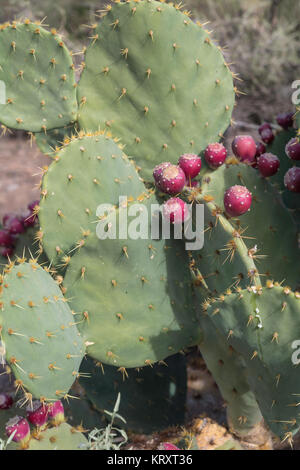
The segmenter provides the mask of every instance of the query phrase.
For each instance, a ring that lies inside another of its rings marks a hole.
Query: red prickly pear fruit
[[[35,224],[37,217],[36,215],[29,211],[28,211],[26,215],[22,217],[22,222],[24,227],[26,228],[33,227]]]
[[[294,122],[293,117],[294,117],[294,113],[280,113],[276,118],[277,122],[282,128],[286,130],[292,127],[293,127]]]
[[[200,173],[202,164],[201,157],[195,154],[183,154],[179,159],[178,163],[180,168],[184,171],[186,178],[190,179],[194,178]]]
[[[181,450],[178,447],[173,444],[169,443],[165,442],[167,443],[163,443],[164,450],[168,451],[177,450]]]
[[[170,166],[172,164],[169,162],[163,162],[155,167],[153,171],[153,176],[157,187],[160,188],[159,183],[160,183],[160,179],[162,175],[164,169]]]
[[[273,141],[275,137],[273,133],[272,129],[264,129],[261,133],[261,138],[263,142],[267,144],[271,144]]]
[[[205,159],[210,168],[215,169],[216,169],[222,165],[223,165],[227,157],[227,151],[223,144],[217,143],[213,143],[208,145],[205,151]]]
[[[9,437],[10,436],[15,432],[15,433],[12,440],[21,444],[23,448],[26,448],[26,446],[30,439],[30,427],[28,421],[24,418],[19,416],[15,416],[8,421],[5,428],[6,429],[6,433]]]
[[[1,393],[0,396],[0,410],[8,409],[12,407],[13,403],[13,400],[11,396],[5,393]]]
[[[0,247],[0,255],[4,257],[11,258],[13,256],[14,252],[13,248],[11,247]]]
[[[287,144],[285,150],[287,155],[291,160],[298,161],[300,160],[300,140],[296,138],[292,138]]]
[[[62,403],[61,401],[57,401],[48,405],[48,416],[50,420],[50,421],[53,425],[57,426],[64,422],[65,420],[64,412],[64,408]]]
[[[232,144],[232,149],[235,155],[240,161],[245,162],[251,163],[255,160],[256,150],[256,145],[255,141],[252,136],[246,135],[240,135],[242,136],[237,136],[234,140]]]
[[[32,402],[32,404],[28,407],[27,408],[27,417],[30,423],[31,423],[38,428],[42,428],[46,425],[48,417],[48,407],[44,404],[39,401],[40,400],[36,400]]]
[[[28,204],[27,208],[32,212],[34,211],[37,206],[39,206],[40,202],[39,200],[36,200],[34,201],[29,204]]]
[[[163,192],[170,195],[176,195],[182,191],[186,184],[186,179],[185,174],[182,169],[178,166],[174,165],[170,165],[164,169],[159,180],[159,189]]]
[[[265,122],[258,128],[259,135],[260,134],[265,130],[271,130],[272,132],[272,128],[270,124],[271,123]]]
[[[19,217],[13,214],[6,214],[3,218],[3,227],[8,230],[11,234],[20,234],[24,232],[25,230],[24,226],[22,222]]]
[[[245,213],[250,209],[252,201],[252,196],[249,190],[245,186],[235,185],[226,190],[224,197],[224,204],[226,212],[230,217],[236,217],[241,215]]]
[[[287,188],[288,190],[292,192],[299,193],[300,191],[300,167],[293,167],[288,170],[284,177],[284,184]]]
[[[259,158],[262,154],[266,153],[266,147],[263,143],[259,142],[256,142],[256,158]]]
[[[182,224],[188,218],[189,214],[188,206],[187,205],[184,201],[179,198],[171,198],[163,204],[162,211],[164,218],[174,224]]]
[[[13,237],[11,235],[8,230],[0,230],[0,246],[9,248],[13,247],[14,243]]]
[[[196,188],[200,187],[200,182],[196,180],[192,180],[189,185],[190,188]]]
[[[262,176],[267,177],[272,176],[276,174],[280,166],[280,161],[277,156],[276,156],[271,153],[264,153],[259,157],[258,162],[258,168]]]

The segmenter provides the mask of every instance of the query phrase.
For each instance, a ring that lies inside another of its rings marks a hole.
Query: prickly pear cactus
[[[120,2],[108,6],[99,25],[93,30],[91,43],[86,52],[85,65],[78,89],[79,111],[79,123],[81,128],[87,131],[94,131],[106,127],[125,144],[127,154],[133,157],[140,167],[142,176],[149,180],[154,166],[164,160],[174,162],[174,156],[189,152],[198,153],[209,143],[219,138],[229,125],[235,97],[232,74],[222,55],[221,49],[214,44],[209,31],[191,19],[187,11],[181,12],[181,6],[152,0]]]
[[[7,127],[35,132],[45,132],[57,127],[62,127],[77,119],[76,85],[73,62],[70,53],[55,30],[49,32],[44,29],[39,22],[32,23],[28,19],[24,23],[16,22],[0,26],[0,79],[3,91],[3,100],[0,104],[0,121]]]
[[[294,408],[298,406],[297,391],[298,376],[297,369],[300,341],[297,335],[299,320],[300,298],[299,292],[294,293],[290,288],[277,285],[270,281],[267,288],[259,289],[255,288],[241,291],[235,294],[231,294],[208,306],[205,312],[209,319],[227,340],[228,346],[243,356],[246,367],[247,379],[255,395],[261,411],[269,427],[274,433],[282,438],[295,433],[299,428],[300,422]]]
[[[241,164],[235,165],[223,166],[204,179],[201,197],[210,209],[211,215],[206,218],[207,231],[204,248],[200,254],[204,261],[200,261],[200,270],[204,277],[210,275],[207,282],[211,282],[218,287],[219,279],[227,275],[227,285],[223,291],[228,287],[235,285],[242,287],[252,282],[254,277],[260,274],[262,283],[269,278],[286,282],[293,288],[297,287],[300,281],[299,264],[300,257],[297,240],[297,228],[289,211],[285,209],[277,192],[265,179],[259,177],[256,171],[248,166]],[[252,192],[253,201],[251,210],[238,219],[232,219],[222,222],[223,202],[223,196],[226,189],[235,184],[243,184]],[[244,246],[243,252],[248,264],[252,264],[246,275],[242,269],[235,269],[240,244]],[[223,242],[219,239],[217,246],[212,241],[220,230],[219,225],[228,227],[228,242],[224,237]],[[205,202],[205,197],[213,198],[212,202]],[[222,293],[221,289],[217,288],[217,292]]]
[[[45,450],[47,451],[70,450],[88,450],[88,442],[84,434],[66,423],[62,423],[60,426],[47,429],[39,434],[38,436],[31,438],[27,450],[34,451],[41,451]],[[7,450],[19,450],[19,445],[13,442],[8,446]]]
[[[55,129],[46,133],[43,132],[35,133],[34,137],[37,145],[43,154],[47,155],[52,156],[64,143],[69,142],[73,135],[76,135],[76,124],[72,124],[67,126]]]
[[[102,412],[113,407],[117,394],[121,392],[120,414],[126,418],[126,424],[119,423],[128,429],[138,433],[150,433],[162,430],[172,426],[178,426],[184,424],[187,381],[185,356],[177,355],[167,359],[164,364],[156,364],[151,368],[131,369],[121,370],[111,366],[103,366],[89,358],[83,361],[81,369],[82,377],[80,381],[88,397],[97,409]]]
[[[83,341],[77,329],[74,317],[59,287],[47,272],[33,260],[26,262],[22,259],[20,264],[11,264],[6,267],[1,286],[1,311],[0,315],[1,339],[3,343],[2,363],[4,359],[4,355],[16,378],[15,384],[18,391],[24,394],[24,401],[30,401],[32,396],[44,400],[52,400],[67,396],[71,385],[77,377],[80,364],[84,354],[84,346]]]

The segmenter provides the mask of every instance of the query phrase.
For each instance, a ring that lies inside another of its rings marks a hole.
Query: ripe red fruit
[[[3,227],[8,230],[11,234],[20,234],[24,232],[25,231],[24,226],[22,222],[19,217],[14,214],[5,214],[3,218]]]
[[[43,427],[47,423],[48,413],[48,407],[44,404],[43,404],[38,400],[36,400],[32,402],[32,404],[27,409],[27,417],[30,423],[39,428]]]
[[[18,442],[22,444],[21,445],[25,447],[28,442],[30,438],[30,427],[28,421],[24,418],[19,416],[15,416],[8,421],[5,428],[6,430],[6,434],[9,436],[15,432],[13,439],[14,442]]]
[[[30,211],[33,212],[36,206],[39,206],[40,201],[38,200],[36,200],[32,202],[27,206]]]
[[[61,401],[57,401],[48,405],[48,416],[50,420],[53,425],[57,426],[65,421],[64,410],[64,409],[63,405]]]
[[[255,160],[256,150],[256,144],[252,136],[246,135],[240,135],[242,136],[237,136],[234,140],[232,144],[232,149],[235,155],[240,161],[245,162],[251,163]]]
[[[170,195],[174,195],[180,193],[183,189],[186,184],[186,179],[185,174],[182,169],[178,166],[174,165],[170,165],[165,168],[162,172],[161,176],[158,181],[158,186],[161,191],[165,193]]]
[[[13,403],[13,400],[11,396],[5,393],[1,393],[0,396],[0,410],[8,409],[12,407]]]
[[[267,144],[271,144],[273,141],[275,137],[273,133],[272,129],[264,129],[261,133],[261,138],[263,141],[263,142]]]
[[[0,246],[10,248],[8,247],[13,247],[14,243],[14,241],[11,235],[8,230],[0,230]]]
[[[197,155],[193,154],[184,154],[179,158],[179,162],[178,163],[180,167],[184,172],[186,177],[190,179],[194,178],[200,173],[202,164],[201,158]]]
[[[163,204],[162,210],[164,218],[174,224],[178,224],[182,223],[188,218],[189,214],[188,206],[187,205],[184,201],[179,198],[172,198],[167,201]]]
[[[252,196],[249,190],[245,186],[235,185],[226,190],[224,197],[224,204],[226,212],[229,216],[234,217],[240,216],[249,210],[252,202]]]
[[[280,161],[277,156],[276,156],[271,153],[265,153],[260,156],[258,160],[258,168],[262,176],[267,177],[272,176],[276,174],[280,166]]]
[[[292,160],[299,161],[300,159],[300,140],[296,138],[292,138],[288,143],[286,146],[285,150],[288,157]]]
[[[293,167],[288,170],[284,177],[284,184],[290,192],[300,193],[300,168],[298,167]]]
[[[163,446],[165,451],[180,450],[178,447],[173,444],[169,443],[165,442],[167,443],[163,443]]]
[[[172,164],[169,162],[163,162],[155,167],[153,171],[153,175],[155,182],[156,186],[159,188],[160,179],[162,175],[163,170]]]
[[[278,124],[284,129],[286,129],[286,130],[292,127],[293,127],[294,121],[293,119],[294,113],[282,113],[278,115],[276,119]]]
[[[35,216],[31,211],[28,211],[26,215],[21,218],[24,227],[26,228],[33,227],[37,218],[36,214]]]
[[[270,124],[271,123],[265,122],[259,127],[258,131],[260,135],[264,130],[271,130],[272,132],[272,128]]]
[[[192,180],[189,185],[189,187],[194,188],[200,187],[200,182],[197,180]]]
[[[224,163],[227,157],[227,151],[223,144],[218,143],[214,143],[208,145],[205,151],[205,159],[210,168],[215,169],[216,169]]]
[[[266,153],[266,147],[263,143],[259,142],[256,142],[256,158],[259,158],[262,154]]]

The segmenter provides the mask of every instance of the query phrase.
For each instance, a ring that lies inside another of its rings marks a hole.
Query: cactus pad
[[[192,20],[187,12],[182,13],[177,5],[152,0],[120,2],[108,7],[105,15],[99,25],[93,30],[91,43],[86,52],[85,65],[79,86],[79,126],[88,131],[108,127],[114,136],[119,137],[126,146],[126,153],[134,158],[138,165],[142,168],[141,175],[149,181],[154,166],[162,161],[170,161],[176,163],[180,154],[187,153],[197,153],[204,149],[207,144],[219,138],[230,123],[234,100],[233,78],[220,49],[213,42],[209,32]]]
[[[28,390],[34,397],[49,400],[57,399],[67,395],[72,384],[78,375],[78,371],[84,352],[83,342],[76,327],[74,318],[58,286],[48,273],[34,261],[7,266],[1,288],[1,298],[2,310],[0,314],[1,334],[2,340],[5,346],[6,359],[15,374],[17,390],[22,391]]]
[[[247,376],[250,386],[256,397],[262,414],[270,428],[277,436],[284,437],[293,434],[299,429],[300,423],[297,408],[299,404],[299,376],[297,364],[299,363],[299,333],[300,295],[287,288],[269,282],[267,288],[245,290],[238,293],[229,295],[208,307],[207,313],[215,326],[227,340],[229,346],[243,356],[246,366]]]
[[[0,104],[0,121],[7,127],[35,132],[46,132],[51,129],[64,126],[75,120],[77,115],[76,85],[72,59],[69,52],[56,31],[48,32],[38,23],[32,23],[27,20],[24,24],[16,22],[0,26],[0,80],[4,85],[6,97],[4,103]]]
[[[97,362],[89,358],[83,361],[81,371],[88,374],[88,378],[82,378],[80,382],[84,388],[88,397],[96,408],[102,412],[113,407],[117,394],[121,392],[120,414],[126,418],[126,428],[137,433],[150,433],[165,429],[171,426],[178,426],[184,424],[187,379],[186,372],[186,361],[184,356],[176,355],[167,359],[164,364],[155,364],[153,368],[145,367],[138,369],[128,369],[122,372],[115,367],[105,365],[102,371]]]
[[[83,247],[70,260],[64,281],[64,286],[67,290],[67,295],[71,300],[71,305],[77,314],[76,320],[85,340],[91,344],[87,351],[90,355],[104,363],[124,367],[138,367],[156,362],[176,353],[183,348],[197,344],[201,335],[196,313],[192,300],[191,282],[188,264],[189,260],[182,240],[120,239],[100,240],[92,233]],[[150,213],[150,205],[156,202],[155,196],[145,201],[143,206]],[[120,208],[117,212],[117,227],[125,209]],[[128,217],[129,224],[135,219]]]
[[[51,261],[57,261],[60,255],[74,253],[74,248],[78,247],[89,238],[89,234],[95,232],[97,220],[96,211],[100,204],[107,203],[115,205],[119,205],[119,196],[126,196],[130,199],[136,199],[146,190],[144,184],[140,180],[133,164],[131,164],[118,145],[104,135],[94,135],[75,138],[68,143],[55,154],[53,162],[44,178],[42,192],[43,196],[40,206],[39,218],[43,235],[43,245],[48,256]]]

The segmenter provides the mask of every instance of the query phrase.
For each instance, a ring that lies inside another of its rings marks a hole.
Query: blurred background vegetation
[[[214,31],[214,38],[225,50],[229,62],[233,62],[235,70],[243,81],[238,88],[247,94],[240,99],[237,114],[239,119],[258,123],[263,119],[272,119],[278,112],[291,110],[291,83],[300,77],[300,0],[184,0],[184,8],[193,12],[195,18],[202,22],[209,21],[207,28]],[[85,26],[99,21],[97,11],[110,2],[99,0],[0,0],[0,22],[27,17],[41,20],[46,17],[45,23],[52,27],[56,27],[64,36],[69,47],[79,51],[88,41],[89,29]]]

